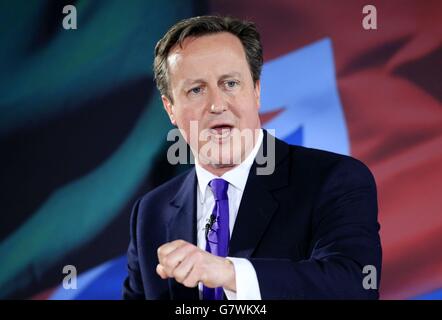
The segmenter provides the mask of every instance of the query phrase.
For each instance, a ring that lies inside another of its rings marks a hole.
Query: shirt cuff
[[[260,291],[258,280],[255,269],[250,261],[242,258],[225,257],[233,263],[234,268],[235,272],[236,286],[236,292],[224,289],[227,299],[232,300],[261,300],[261,296]]]

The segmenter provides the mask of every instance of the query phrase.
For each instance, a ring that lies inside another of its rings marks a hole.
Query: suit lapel
[[[251,256],[274,213],[278,207],[278,203],[274,199],[272,195],[266,188],[256,181],[255,177],[249,177],[241,202],[237,217],[232,234],[230,243],[229,256],[233,256],[247,258]]]
[[[180,189],[173,200],[170,203],[172,212],[170,221],[167,230],[167,240],[168,242],[181,239],[197,245],[196,220],[196,178],[195,169],[192,169],[185,179]],[[190,300],[198,300],[198,288],[188,288],[180,284],[173,279],[169,279],[169,286],[171,294],[171,299]]]
[[[275,139],[275,171],[270,175],[257,175],[257,170],[258,165],[256,162],[252,165],[242,199],[232,234],[230,245],[229,256],[250,258],[263,235],[274,214],[277,210],[279,206],[273,195],[273,191],[288,185],[289,165],[287,158],[289,146],[283,142],[275,138],[264,131],[264,137],[261,149],[264,149],[266,155],[270,156],[267,152],[270,139]]]

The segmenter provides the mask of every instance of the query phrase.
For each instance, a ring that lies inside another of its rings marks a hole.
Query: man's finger
[[[159,276],[163,279],[167,279],[168,277],[165,271],[164,272],[164,267],[162,265],[158,264],[156,268],[156,271]]]
[[[194,266],[195,260],[192,255],[188,255],[185,260],[180,263],[173,271],[172,277],[173,276],[176,280],[176,281],[182,284],[184,284],[184,282],[192,270]],[[194,287],[195,285],[191,286],[189,287]]]
[[[170,253],[180,247],[186,244],[187,242],[183,240],[174,240],[176,241],[169,242],[164,244],[157,249],[157,253],[160,264],[162,264],[162,260]]]
[[[183,281],[182,284],[187,287],[193,287],[197,286],[199,282],[203,282],[201,280],[201,269],[199,265],[196,264],[199,262],[195,261],[191,261],[193,266],[189,272],[186,277]]]
[[[160,263],[164,267],[164,271],[165,271],[168,277],[174,277],[174,270],[190,255],[195,251],[201,250],[192,244],[187,243],[177,248],[164,257]]]

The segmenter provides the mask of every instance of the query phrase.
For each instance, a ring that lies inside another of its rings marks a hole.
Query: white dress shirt
[[[211,189],[208,185],[211,180],[217,178],[221,178],[225,180],[229,183],[228,191],[229,205],[229,229],[231,237],[241,200],[251,167],[262,143],[263,137],[263,133],[261,128],[257,142],[251,152],[243,162],[219,177],[211,173],[200,166],[195,157],[195,166],[198,183],[197,194],[197,245],[204,250],[206,246],[205,231],[206,224],[213,210],[215,203],[214,197]],[[249,260],[242,258],[226,257],[233,263],[236,277],[236,293],[226,289],[223,290],[229,300],[261,300],[259,285],[255,269]],[[199,283],[200,299],[202,296],[202,283]]]

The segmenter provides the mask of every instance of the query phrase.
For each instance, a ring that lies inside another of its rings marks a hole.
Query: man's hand
[[[175,240],[159,247],[157,252],[159,260],[156,270],[159,275],[162,279],[173,278],[178,282],[187,287],[196,287],[200,281],[207,287],[213,288],[216,287],[222,287],[231,291],[236,292],[236,288],[235,273],[233,263],[227,259],[213,255],[184,240]]]

